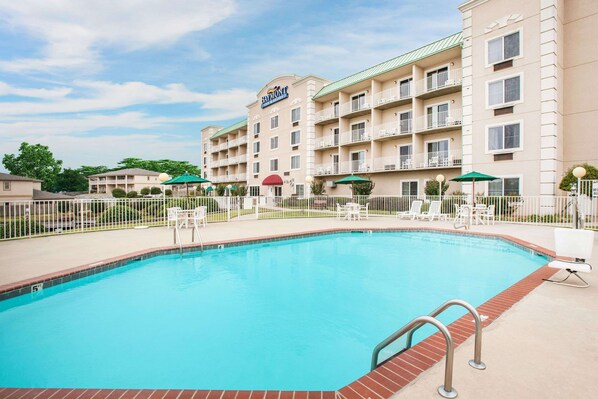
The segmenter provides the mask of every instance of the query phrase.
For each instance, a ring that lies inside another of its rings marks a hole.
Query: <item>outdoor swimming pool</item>
[[[336,390],[368,372],[372,351],[376,344],[416,316],[426,314],[448,299],[461,298],[477,306],[546,263],[546,259],[498,239],[424,232],[385,232],[371,234],[343,233],[233,247],[183,255],[166,255],[135,262],[120,268],[0,302],[0,386],[25,387],[242,389],[293,390]],[[456,308],[440,317],[445,322],[451,321],[465,313]],[[423,328],[417,339],[425,338]]]

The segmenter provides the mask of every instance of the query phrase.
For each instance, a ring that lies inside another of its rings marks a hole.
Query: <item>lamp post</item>
[[[442,184],[445,179],[445,176],[441,174],[437,175],[435,180],[439,183],[439,200],[442,201]]]
[[[165,200],[165,189],[163,189],[162,192],[163,204],[163,208],[164,222],[167,223],[167,216]],[[158,177],[159,181],[163,183],[171,178],[167,173],[160,173]]]
[[[579,229],[581,227],[579,223],[579,207],[578,203],[581,190],[581,179],[585,176],[587,172],[585,168],[579,166],[574,168],[572,173],[577,179],[576,195],[574,207],[575,211],[574,212],[575,221],[574,226],[575,224],[575,229]]]
[[[229,198],[231,196],[231,192],[232,186],[233,185],[229,184],[226,186],[228,193]]]

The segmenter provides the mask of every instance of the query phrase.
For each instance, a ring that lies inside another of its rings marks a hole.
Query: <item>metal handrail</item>
[[[433,317],[427,316],[421,316],[414,319],[399,330],[394,333],[376,346],[372,356],[371,371],[378,367],[378,357],[381,350],[414,328],[418,328],[428,323],[436,326],[445,337],[446,345],[446,352],[445,369],[444,384],[437,389],[441,396],[448,398],[456,398],[457,392],[452,386],[454,347],[453,341],[450,333],[446,326]]]
[[[481,360],[482,338],[482,321],[476,309],[470,304],[462,300],[457,299],[453,299],[448,301],[427,315],[431,317],[436,317],[450,307],[455,305],[463,307],[472,315],[475,321],[475,336],[474,355],[474,359],[469,361],[469,365],[474,368],[481,370],[485,370],[486,366]],[[411,348],[413,335],[422,325],[419,325],[408,332],[406,348],[407,349]]]

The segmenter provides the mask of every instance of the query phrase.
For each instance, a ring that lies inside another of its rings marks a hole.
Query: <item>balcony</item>
[[[354,160],[355,161],[346,161],[340,162],[340,174],[359,173],[366,173],[371,171],[371,167],[369,161],[365,160],[358,161]]]
[[[462,124],[462,118],[461,109],[445,111],[430,114],[423,116],[417,118],[415,122],[415,132],[420,133],[435,133],[457,129],[460,129]]]
[[[316,144],[315,149],[318,150],[326,149],[330,148],[337,147],[339,143],[339,136],[337,135],[329,135],[321,138],[317,138],[316,140]]]
[[[318,111],[315,115],[315,125],[323,125],[336,122],[338,121],[338,110],[333,107],[331,107]]]
[[[371,141],[370,129],[366,128],[367,129],[355,129],[348,132],[341,133],[340,137],[340,141],[341,145],[353,145]]]
[[[317,176],[330,175],[335,175],[340,173],[340,165],[337,163],[329,163],[325,164],[316,164],[315,167],[315,175]]]
[[[408,135],[412,133],[412,119],[406,119],[400,121],[390,122],[385,124],[379,125],[374,126],[374,139],[378,140],[382,140],[395,138],[402,135]]]
[[[437,74],[415,82],[415,96],[420,99],[424,99],[443,95],[459,91],[461,90],[462,76],[462,71],[459,67],[458,69],[452,69],[447,72]]]
[[[350,101],[341,105],[340,109],[341,117],[350,118],[357,116],[368,114],[371,112],[371,96],[366,95],[365,97],[361,97]]]
[[[390,108],[410,103],[412,98],[413,89],[411,84],[403,86],[403,88],[398,87],[394,87],[375,94],[374,97],[374,107],[381,110]]]
[[[240,146],[247,144],[248,140],[247,136],[243,136],[237,139],[238,143],[236,143]]]

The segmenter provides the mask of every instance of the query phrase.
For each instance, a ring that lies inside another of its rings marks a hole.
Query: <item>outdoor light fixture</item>
[[[439,199],[442,200],[442,184],[445,179],[445,176],[441,174],[438,174],[435,179],[439,184]]]
[[[170,179],[171,177],[166,173],[160,173],[158,177],[158,178],[162,183]]]
[[[575,203],[574,210],[575,224],[574,222],[575,229],[581,228],[579,221],[579,197],[581,193],[581,179],[585,176],[587,172],[585,168],[579,166],[574,168],[572,172],[577,179],[577,185],[573,184],[571,188],[572,193],[576,193],[576,198],[574,198]]]

